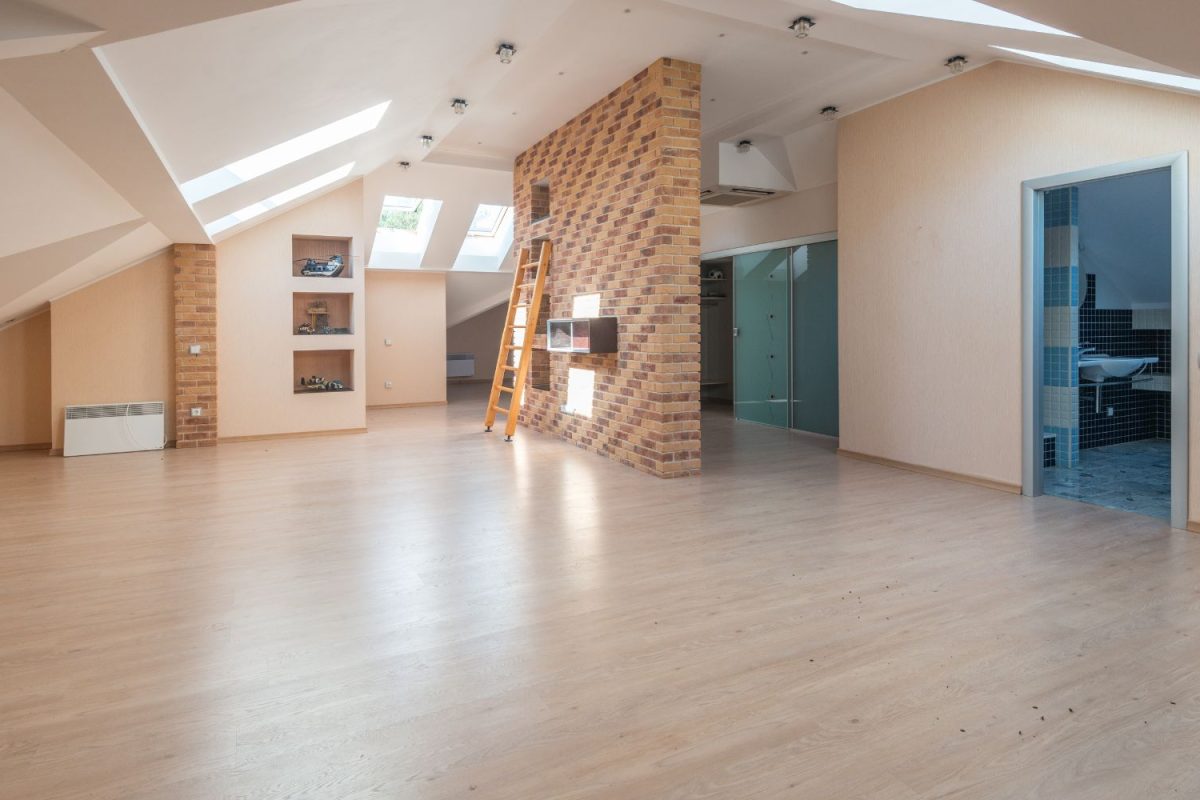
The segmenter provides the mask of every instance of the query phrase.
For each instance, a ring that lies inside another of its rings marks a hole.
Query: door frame
[[[1184,151],[1028,180],[1022,183],[1022,494],[1032,497],[1043,494],[1043,433],[1042,429],[1044,280],[1044,191],[1125,175],[1168,169],[1171,177],[1171,318],[1172,322],[1171,423],[1171,527],[1184,529],[1188,523],[1189,391],[1190,358],[1189,343],[1189,233],[1188,153]]]
[[[787,327],[789,339],[794,336],[794,314],[790,297],[791,274],[791,261],[795,249],[809,245],[830,242],[837,242],[839,238],[836,230],[822,233],[704,253],[701,256],[701,262],[712,259],[727,258],[780,249],[788,249],[789,290]],[[731,368],[733,408],[737,408],[737,351],[736,342],[732,342]],[[733,314],[733,326],[735,333],[738,327],[736,298],[737,282],[731,270],[730,281],[730,301]],[[793,407],[789,399],[788,408],[788,423],[782,430],[797,432],[792,426]],[[788,361],[788,375],[789,397],[793,380],[791,357]],[[753,424],[770,425],[749,420],[741,420]]]

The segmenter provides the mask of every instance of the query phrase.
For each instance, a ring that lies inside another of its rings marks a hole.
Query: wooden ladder
[[[485,431],[490,432],[498,412],[506,414],[505,441],[511,441],[517,425],[524,390],[530,367],[533,338],[538,326],[539,316],[552,250],[551,241],[543,240],[537,262],[530,262],[530,248],[522,248],[514,275],[514,279],[485,420]],[[529,303],[520,303],[522,291],[527,286],[533,286]],[[498,405],[501,394],[510,394],[508,408]],[[522,324],[516,324],[517,312],[521,307],[527,310]],[[504,386],[504,380],[510,372],[514,376],[512,387]],[[517,330],[522,331],[519,344],[513,344],[514,335]],[[510,364],[510,356],[517,353],[516,365]],[[532,281],[527,277],[533,272]]]

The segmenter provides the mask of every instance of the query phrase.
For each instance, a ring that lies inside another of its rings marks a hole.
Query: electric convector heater
[[[129,403],[66,406],[63,456],[73,456],[162,449],[165,445],[164,402]]]

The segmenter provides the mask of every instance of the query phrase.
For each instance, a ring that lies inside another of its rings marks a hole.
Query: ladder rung
[[[499,387],[499,391],[508,393],[512,394],[514,390],[510,387],[503,386]]]
[[[512,324],[508,326],[509,328],[518,329],[526,329],[528,325],[520,324]]]
[[[493,409],[494,412],[500,412],[508,415],[509,409],[498,405],[497,405]]]
[[[505,365],[504,364],[503,369],[507,371],[517,371],[518,367],[517,366],[509,365]]]

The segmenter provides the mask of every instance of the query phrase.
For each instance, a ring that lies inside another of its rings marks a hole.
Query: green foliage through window
[[[381,214],[378,228],[383,229],[397,230],[416,233],[422,212],[423,202],[419,202],[412,208],[394,208],[384,207]]]

